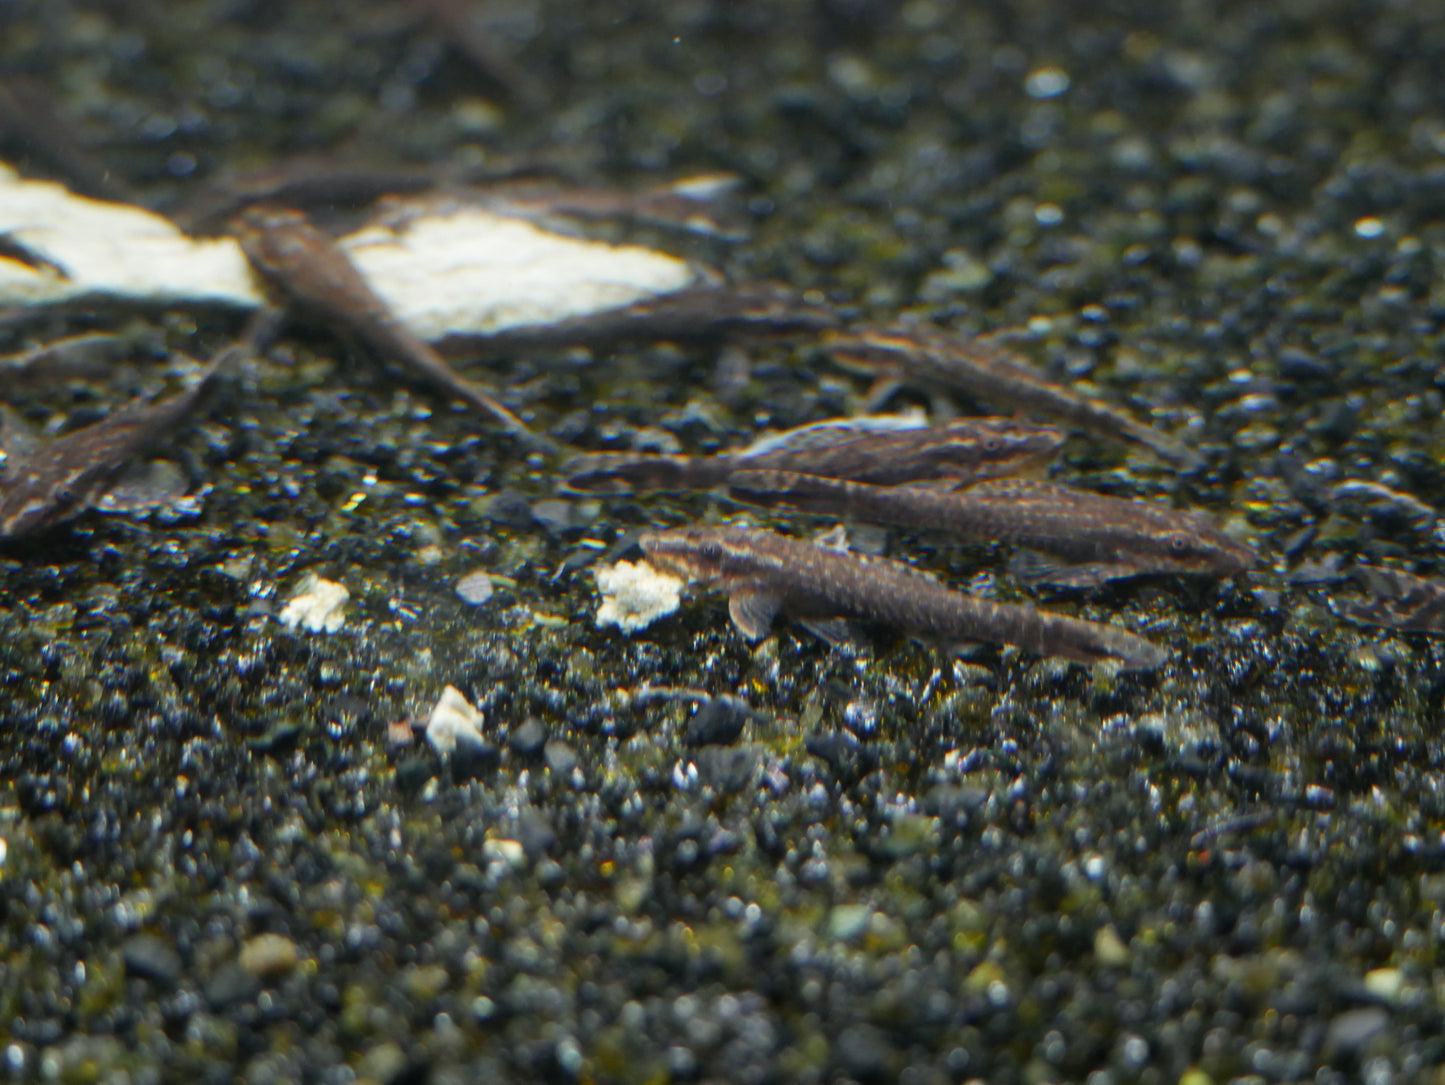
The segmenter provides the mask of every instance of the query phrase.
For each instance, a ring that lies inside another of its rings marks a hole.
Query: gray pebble
[[[127,974],[145,979],[167,987],[173,986],[180,980],[182,964],[179,956],[170,943],[151,935],[136,935],[126,940],[120,950]]]

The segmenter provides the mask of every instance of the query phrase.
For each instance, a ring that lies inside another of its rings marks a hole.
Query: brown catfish
[[[1154,573],[1188,573],[1224,576],[1244,572],[1256,564],[1254,551],[1224,533],[1213,520],[1201,513],[1179,511],[1145,501],[1116,498],[1044,482],[997,480],[955,490],[916,486],[883,487],[790,472],[742,471],[728,477],[729,495],[745,503],[842,516],[937,533],[974,543],[1004,542],[1050,554],[1068,564],[1037,562],[1020,570],[1027,578],[1073,587],[1092,587],[1114,579]]]
[[[650,563],[670,574],[717,585],[729,594],[729,612],[737,628],[751,640],[765,636],[779,610],[800,618],[842,616],[874,622],[928,639],[1011,644],[1036,654],[1087,662],[1118,658],[1128,669],[1154,669],[1167,657],[1159,646],[1115,626],[1082,620],[1028,606],[989,602],[952,590],[933,577],[901,562],[839,550],[765,531],[695,526],[643,535],[639,542]]]
[[[1171,464],[1191,469],[1202,465],[1202,456],[1167,434],[1143,424],[1121,410],[1051,381],[1016,355],[991,342],[946,333],[940,330],[911,325],[898,328],[833,334],[826,339],[825,349],[839,364],[902,381],[955,389],[987,403],[1053,418],[1096,436],[1141,444]]]
[[[970,418],[923,426],[907,416],[869,416],[813,424],[766,437],[745,448],[710,456],[622,453],[585,454],[564,465],[568,488],[589,492],[628,492],[656,490],[704,490],[725,484],[735,471],[760,469],[793,471],[885,485],[943,478],[959,481],[973,481],[1026,473],[1053,458],[1065,438],[1059,430],[996,418]]]
[[[442,392],[451,395],[517,433],[533,437],[525,424],[488,392],[459,376],[433,348],[414,334],[373,290],[344,252],[311,224],[303,213],[267,204],[248,208],[232,220],[234,231],[253,267],[290,300],[393,364],[400,365]]]
[[[97,423],[30,448],[12,419],[1,419],[0,440],[8,456],[0,476],[0,538],[20,538],[79,515],[101,499],[143,453],[171,438],[196,409],[234,353],[228,351],[211,364],[192,386],[176,395],[128,404]]]

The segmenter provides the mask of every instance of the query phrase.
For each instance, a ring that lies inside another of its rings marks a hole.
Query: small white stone
[[[680,605],[680,593],[684,582],[654,568],[646,562],[631,563],[622,561],[613,566],[599,568],[595,575],[603,601],[597,612],[596,621],[599,627],[614,625],[629,633],[645,628],[659,618],[676,611]]]
[[[483,842],[483,855],[490,860],[501,860],[514,869],[520,869],[525,866],[527,861],[524,848],[519,841],[508,839],[492,839]]]
[[[1399,968],[1384,967],[1366,972],[1363,978],[1363,987],[1377,997],[1391,1004],[1398,1004],[1405,987],[1405,975]]]
[[[484,742],[480,729],[483,717],[455,687],[448,685],[431,712],[426,727],[426,738],[437,751],[444,754],[453,752],[460,737],[469,736]]]
[[[476,570],[462,577],[457,583],[455,589],[459,597],[466,602],[473,605],[479,605],[489,600],[494,593],[494,584],[489,574],[483,570]]]
[[[345,606],[350,596],[344,586],[309,573],[301,583],[296,594],[279,613],[279,620],[289,629],[301,628],[311,633],[336,633],[343,627]]]

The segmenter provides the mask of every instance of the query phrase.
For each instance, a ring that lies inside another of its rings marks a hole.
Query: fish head
[[[716,529],[685,527],[662,532],[647,532],[640,537],[639,544],[650,564],[664,572],[687,580],[710,581],[727,574],[733,551],[726,535]]]
[[[260,203],[245,207],[236,213],[231,220],[234,229],[255,232],[304,226],[309,222],[302,212],[276,204]]]
[[[1028,474],[1040,469],[1053,460],[1065,441],[1064,432],[1054,428],[1002,420],[976,420],[973,424],[974,432],[971,436],[979,466],[979,477],[1012,476]]]
[[[1157,537],[1158,554],[1176,571],[1190,573],[1205,573],[1225,576],[1238,574],[1252,569],[1257,563],[1257,556],[1252,549],[1228,535],[1213,524],[1200,520],[1190,529],[1174,529],[1161,532]]]

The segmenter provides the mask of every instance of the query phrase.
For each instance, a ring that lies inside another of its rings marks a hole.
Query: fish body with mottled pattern
[[[1205,514],[1175,510],[1150,502],[1112,497],[1048,483],[1023,480],[995,480],[960,489],[917,486],[882,487],[791,472],[743,471],[729,477],[729,496],[746,503],[844,517],[937,533],[952,539],[978,543],[1005,542],[1055,556],[1064,564],[1039,563],[1035,579],[1076,587],[1092,587],[1110,580],[1146,574],[1172,573],[1226,576],[1247,571],[1257,563],[1253,550],[1226,534]]]
[[[97,423],[31,447],[8,418],[0,428],[0,440],[8,454],[0,478],[0,539],[21,538],[75,517],[97,502],[142,453],[172,437],[181,424],[194,413],[223,363],[213,363],[191,387],[173,396],[129,404]]]
[[[628,492],[652,490],[702,490],[724,485],[732,473],[742,470],[785,470],[885,485],[944,478],[970,482],[1038,470],[1056,454],[1064,439],[1059,430],[1000,418],[971,418],[930,425],[888,415],[818,423],[771,435],[743,449],[711,456],[622,453],[587,454],[564,465],[568,488],[588,492]]]
[[[840,333],[829,336],[824,345],[830,356],[843,365],[876,375],[961,391],[984,402],[1053,418],[1096,436],[1141,444],[1171,464],[1189,469],[1202,465],[1202,456],[1169,435],[1141,423],[1116,408],[1051,381],[1015,355],[985,341],[948,335],[940,330],[913,327]]]
[[[849,617],[874,622],[928,639],[1011,644],[1030,652],[1084,662],[1117,659],[1130,669],[1152,669],[1162,664],[1166,653],[1155,644],[1121,629],[1026,606],[989,602],[952,590],[932,576],[896,561],[848,552],[760,530],[693,526],[642,535],[639,543],[651,564],[670,574],[715,585],[729,593],[729,612],[737,628],[752,640],[765,636],[779,610],[797,617]]]

